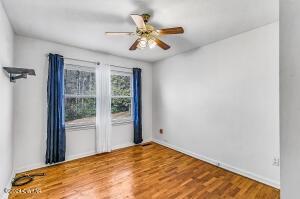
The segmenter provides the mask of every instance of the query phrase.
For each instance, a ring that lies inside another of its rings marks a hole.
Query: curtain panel
[[[96,69],[96,152],[99,153],[110,152],[111,150],[111,133],[112,129],[111,118],[111,73],[110,66],[106,65],[102,65]]]
[[[63,161],[65,160],[66,142],[65,128],[64,107],[64,60],[61,55],[53,54],[49,54],[48,82],[47,85],[47,107],[48,111],[47,124],[47,137],[46,160],[46,164],[51,164]]]
[[[134,136],[134,143],[137,144],[141,143],[143,141],[142,136],[142,99],[141,94],[142,96],[141,83],[141,69],[139,68],[133,68],[133,108]]]

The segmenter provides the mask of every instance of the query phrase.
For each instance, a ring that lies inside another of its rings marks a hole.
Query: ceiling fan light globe
[[[143,49],[148,46],[142,43],[139,43],[137,47],[140,49]]]
[[[147,42],[148,44],[147,38],[143,37],[142,37],[139,42],[140,49],[141,48],[143,48],[147,47]]]
[[[140,48],[144,48],[147,47],[147,44],[141,43],[139,45]]]
[[[149,40],[148,43],[149,48],[152,49],[156,47],[157,43],[153,40]]]

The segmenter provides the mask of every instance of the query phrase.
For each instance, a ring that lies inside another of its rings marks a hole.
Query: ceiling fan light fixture
[[[129,49],[131,51],[138,49],[144,49],[148,47],[151,49],[155,48],[157,46],[164,50],[166,50],[170,49],[170,46],[164,42],[160,40],[160,36],[166,35],[183,34],[185,30],[181,27],[177,27],[160,29],[156,29],[155,27],[148,23],[150,16],[149,14],[141,14],[143,15],[135,14],[130,14],[131,17],[136,26],[136,31],[134,32],[106,32],[106,35],[135,35],[138,37]]]
[[[139,47],[141,49],[148,47],[147,46],[148,41],[147,38],[143,37],[142,37],[139,42],[138,48]]]
[[[157,43],[152,39],[151,38],[148,42],[148,45],[150,49],[152,49],[156,47]]]

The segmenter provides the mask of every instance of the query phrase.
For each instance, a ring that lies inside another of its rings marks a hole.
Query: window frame
[[[111,119],[112,125],[121,125],[134,122],[133,121],[133,73],[129,70],[123,70],[111,69],[111,76],[114,75],[118,75],[129,76],[130,78],[130,96],[113,96],[112,91],[111,94],[110,99],[117,98],[129,98],[131,102],[130,111],[130,117],[115,119]],[[95,129],[96,127],[96,122],[94,123],[88,123],[81,122],[77,123],[74,123],[70,125],[65,125],[66,130],[74,130],[91,129]],[[64,69],[65,70],[77,70],[87,72],[94,72],[96,77],[96,68],[92,67],[75,64],[72,64],[66,63]],[[97,94],[93,95],[88,95],[68,94],[64,93],[64,100],[67,98],[96,98]]]
[[[113,96],[113,94],[111,91],[111,102],[113,98],[129,98],[131,102],[130,111],[130,117],[115,119],[112,118],[112,125],[120,125],[130,123],[134,122],[133,121],[133,74],[131,71],[127,70],[121,70],[111,69],[111,77],[112,75],[116,75],[129,76],[130,78],[130,96]],[[112,83],[111,86],[112,87]],[[110,89],[112,90],[112,88]]]
[[[73,123],[70,125],[65,124],[65,128],[68,130],[73,130],[90,129],[94,129],[96,126],[96,122],[92,123],[84,122],[79,122],[77,123]],[[64,73],[66,69],[67,70],[73,70],[87,72],[93,72],[95,75],[95,86],[96,84],[96,69],[92,67],[79,65],[75,64],[65,64],[64,69]],[[64,91],[64,100],[67,98],[82,98],[86,99],[91,98],[95,98],[96,100],[96,92],[95,95],[86,95],[70,94],[66,94]],[[65,86],[64,84],[64,88],[65,90]],[[65,76],[64,77],[65,79]]]

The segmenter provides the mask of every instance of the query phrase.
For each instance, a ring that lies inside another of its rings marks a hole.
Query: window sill
[[[133,122],[133,120],[129,119],[131,120],[118,120],[112,121],[112,126],[117,126],[129,124]]]
[[[77,125],[67,126],[64,128],[68,131],[76,131],[81,130],[96,129],[96,125],[94,124],[80,124],[82,125]],[[129,124],[133,122],[133,120],[115,120],[117,121],[112,121],[112,126],[119,126]]]
[[[82,125],[77,125],[67,126],[64,128],[68,131],[75,131],[82,130],[95,129],[96,127],[96,125],[94,124],[88,124],[84,125],[86,124],[80,124]]]

